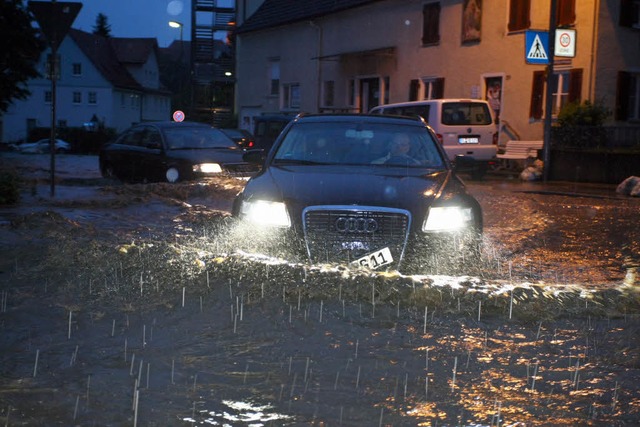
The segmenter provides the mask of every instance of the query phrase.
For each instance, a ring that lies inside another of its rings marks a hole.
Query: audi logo
[[[372,218],[362,217],[338,217],[335,222],[335,227],[338,232],[345,233],[373,233],[378,230],[378,224],[376,220]]]

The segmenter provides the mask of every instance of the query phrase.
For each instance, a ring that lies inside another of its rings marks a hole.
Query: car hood
[[[409,210],[415,215],[422,216],[428,206],[437,200],[445,202],[448,197],[467,199],[462,183],[447,170],[431,171],[427,169],[415,169],[393,168],[374,166],[359,167],[347,166],[271,166],[249,181],[244,191],[244,198],[258,197],[286,202],[294,217],[300,217],[302,209],[308,206],[321,205],[355,205],[389,207]]]
[[[234,147],[228,148],[206,149],[180,149],[168,150],[166,153],[167,158],[170,159],[194,163],[205,163],[209,162],[224,163],[245,163],[242,159],[243,150]]]

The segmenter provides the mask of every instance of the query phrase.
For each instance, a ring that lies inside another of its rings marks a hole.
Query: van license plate
[[[393,263],[393,258],[389,249],[390,248],[384,248],[380,250],[369,254],[353,262],[355,264],[361,267],[369,268],[374,270],[381,267]]]
[[[469,135],[467,136],[459,136],[457,141],[461,144],[478,144],[479,142],[479,136]]]

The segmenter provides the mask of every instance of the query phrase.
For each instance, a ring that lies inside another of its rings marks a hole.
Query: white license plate
[[[374,269],[374,270],[386,265],[393,263],[393,258],[389,249],[390,248],[383,248],[383,249],[369,254],[353,262],[353,263],[366,268]]]
[[[460,144],[478,144],[479,142],[479,137],[475,136],[463,137],[460,136],[459,135],[458,140]]]

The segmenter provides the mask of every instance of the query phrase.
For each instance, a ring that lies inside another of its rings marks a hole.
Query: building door
[[[365,113],[369,111],[374,107],[380,104],[380,79],[376,77],[377,78],[366,78],[360,80],[360,102],[359,107],[361,112]]]
[[[494,115],[496,120],[496,124],[500,124],[500,117],[502,104],[502,100],[503,76],[491,76],[484,78],[485,82],[485,98],[488,102],[493,110]]]

